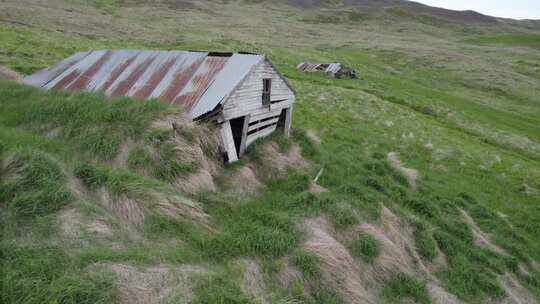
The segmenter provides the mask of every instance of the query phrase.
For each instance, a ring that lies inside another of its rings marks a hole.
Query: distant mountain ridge
[[[401,9],[410,14],[415,15],[428,15],[453,21],[469,23],[498,23],[501,18],[485,15],[475,11],[469,10],[463,11],[459,11],[430,6],[413,1],[401,0],[314,0],[282,0],[291,5],[306,8],[322,8],[349,9],[353,8],[370,12],[382,11],[386,9],[393,8]]]

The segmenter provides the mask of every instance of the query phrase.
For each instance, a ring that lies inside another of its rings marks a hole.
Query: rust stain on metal
[[[181,51],[108,50],[97,50],[77,53],[55,66],[38,72],[25,78],[25,83],[47,89],[68,89],[74,91],[102,91],[111,96],[117,96],[126,95],[139,98],[155,97],[173,104],[182,104],[196,118],[216,108],[231,91],[235,89],[253,67],[265,58],[260,55]]]
[[[63,89],[79,76],[81,73],[81,71],[79,70],[73,70],[73,71],[63,78],[57,83],[54,85],[53,89]]]
[[[176,72],[171,83],[165,91],[160,97],[161,98],[170,101],[174,100],[174,99],[181,91],[191,79],[197,70],[197,69],[201,64],[204,60],[204,57],[191,64],[185,69],[181,69]]]
[[[78,91],[87,88],[90,81],[99,71],[105,63],[109,60],[112,55],[112,51],[106,51],[100,59],[98,60],[76,79],[67,89],[74,91]]]
[[[133,96],[140,98],[145,98],[149,96],[157,86],[161,82],[168,72],[176,62],[176,58],[171,58],[156,71],[152,75],[146,84],[136,92]]]
[[[111,96],[118,96],[125,95],[141,76],[152,63],[156,58],[155,56],[145,60],[145,61],[137,66],[134,70],[125,80],[121,81],[111,94]]]
[[[100,90],[105,91],[107,91],[114,82],[124,71],[127,67],[133,63],[137,56],[135,55],[130,58],[125,62],[116,67],[111,73],[106,81]]]
[[[191,81],[192,89],[191,91],[183,94],[174,99],[173,103],[180,104],[184,105],[187,109],[191,109],[196,102],[203,93],[217,73],[222,70],[224,66],[228,59],[227,57],[208,57],[205,61],[203,67],[206,71],[193,77]]]

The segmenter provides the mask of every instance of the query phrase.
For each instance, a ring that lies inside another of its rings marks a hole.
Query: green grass
[[[292,264],[298,268],[303,275],[305,277],[309,279],[314,279],[321,275],[321,271],[319,267],[319,261],[317,257],[311,254],[303,252],[299,252],[293,256],[292,260]]]
[[[297,287],[299,290],[293,293],[296,300],[311,304],[336,304],[343,303],[343,299],[333,290],[327,286],[321,276],[323,275],[319,265],[320,262],[318,257],[310,253],[302,251],[296,253],[292,258],[292,263],[302,274],[305,280],[305,282]],[[304,284],[308,284],[311,293],[306,297],[305,286]]]
[[[437,249],[437,245],[432,236],[428,227],[424,223],[418,222],[415,226],[414,236],[415,244],[416,249],[419,254],[428,261],[432,261],[436,258],[438,254]]]
[[[207,277],[201,277],[197,282],[194,292],[194,297],[192,303],[202,304],[209,303],[238,304],[244,304],[253,303],[248,297],[244,295],[237,284],[231,279],[230,275],[220,274],[216,275],[211,275]]]
[[[388,299],[392,303],[397,303],[409,298],[413,300],[417,303],[427,304],[432,303],[427,290],[425,282],[418,281],[414,278],[402,273],[398,273],[391,279],[387,282],[383,290],[384,297]]]
[[[147,190],[174,191],[166,184],[197,170],[200,164],[181,161],[172,148],[170,132],[148,132],[149,123],[172,110],[156,101],[138,102],[128,99],[107,99],[100,95],[41,91],[4,81],[0,82],[1,215],[7,227],[2,245],[9,254],[5,275],[10,278],[4,302],[22,299],[27,303],[114,302],[114,287],[109,278],[103,280],[84,274],[88,265],[100,262],[144,264],[170,263],[174,265],[203,263],[214,270],[243,257],[276,261],[288,255],[305,277],[295,284],[299,292],[283,291],[284,295],[310,303],[339,303],[343,300],[320,280],[318,262],[299,248],[306,237],[299,226],[307,218],[326,216],[341,234],[362,222],[377,222],[383,205],[409,220],[414,229],[414,249],[428,262],[436,258],[438,246],[448,259],[448,268],[435,274],[449,291],[468,302],[484,302],[505,296],[496,277],[508,272],[517,276],[520,283],[539,297],[540,275],[532,270],[530,276],[519,275],[518,267],[540,259],[540,211],[538,204],[540,144],[540,120],[538,62],[538,34],[530,28],[527,35],[509,28],[450,25],[428,16],[415,17],[398,10],[388,11],[380,19],[351,12],[336,17],[309,11],[276,8],[268,2],[260,15],[261,4],[215,3],[221,13],[201,2],[197,9],[177,10],[138,2],[125,9],[123,1],[70,1],[68,9],[86,12],[79,19],[81,34],[71,34],[57,8],[49,7],[46,18],[36,9],[33,26],[1,26],[0,31],[0,64],[28,74],[82,50],[108,48],[191,49],[244,50],[266,53],[298,91],[293,120],[293,141],[301,146],[303,156],[325,170],[318,182],[330,191],[317,195],[306,193],[313,173],[291,171],[284,178],[264,180],[267,187],[250,197],[230,196],[226,192],[191,198],[202,203],[211,220],[212,230],[205,230],[187,220],[149,214],[140,230],[144,242],[117,239],[125,248],[116,250],[102,244],[82,248],[60,239],[56,218],[60,208],[77,206],[66,190],[66,176],[74,173],[90,189],[104,187],[118,195],[143,195]],[[229,282],[220,273],[203,278],[193,292],[198,302],[246,303],[250,299],[240,293],[237,281]],[[406,296],[420,303],[429,303],[424,282],[398,273],[385,286],[382,297],[391,302]],[[348,63],[360,71],[359,80],[333,79],[324,75],[296,72],[295,65],[303,61]],[[507,255],[502,255],[475,246],[470,231],[457,208],[464,209]],[[405,166],[419,170],[418,191],[409,191],[406,179],[385,162],[387,152],[397,151]],[[368,260],[376,256],[376,243],[361,236],[349,249]],[[131,139],[137,146],[128,153],[127,168],[117,168],[112,164],[125,140]],[[262,169],[262,154],[255,144],[239,167],[251,160]],[[316,147],[306,135],[306,129],[313,129],[323,141]],[[272,138],[283,152],[289,151],[291,142],[281,137]],[[182,129],[180,135],[191,144],[198,137],[191,129]],[[97,25],[114,15],[115,23],[101,29]],[[22,241],[36,243],[32,249],[12,244]],[[6,167],[12,160],[18,160],[18,167]],[[230,24],[230,31],[223,31],[222,24]],[[515,54],[509,47],[523,47]]]
[[[372,263],[380,254],[381,249],[379,244],[377,240],[372,236],[368,234],[360,234],[357,238],[353,240],[349,246],[349,249],[352,255],[360,258],[367,263]]]
[[[25,150],[15,150],[6,157],[1,173],[0,188],[0,199],[10,214],[16,218],[27,218],[31,220],[36,217],[44,216],[56,212],[73,200],[73,196],[65,187],[65,177],[57,161],[50,155],[44,152],[37,150],[27,149]]]
[[[473,44],[484,45],[497,45],[513,47],[525,47],[540,48],[540,35],[536,34],[528,34],[524,33],[522,34],[510,34],[500,35],[482,36],[466,40],[465,42]]]
[[[22,127],[30,129],[44,135],[50,133],[54,134],[77,149],[78,151],[91,157],[96,157],[106,160],[113,159],[118,153],[121,144],[130,137],[137,137],[146,130],[150,122],[166,112],[168,108],[162,103],[155,101],[134,102],[128,98],[121,98],[110,101],[103,95],[83,93],[71,94],[66,92],[56,91],[44,92],[38,89],[3,81],[0,90],[4,107],[0,121],[3,125],[11,127]]]
[[[100,303],[104,304],[116,301],[116,294],[112,275],[105,273],[87,273],[81,269],[77,269],[73,262],[61,248],[55,246],[37,247],[15,244],[4,240],[1,244],[2,255],[3,279],[1,299],[3,303],[73,303]]]
[[[104,167],[96,166],[89,163],[83,163],[76,166],[74,170],[74,175],[80,179],[89,189],[94,190],[98,189],[100,187],[104,187],[111,192],[114,196],[127,195],[137,198],[148,198],[147,189],[160,187],[160,183],[145,179],[128,171],[115,169],[111,169]]]

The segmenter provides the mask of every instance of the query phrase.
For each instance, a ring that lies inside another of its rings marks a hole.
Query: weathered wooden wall
[[[291,106],[294,101],[294,94],[285,82],[269,62],[265,61],[255,67],[253,71],[249,74],[239,87],[232,93],[224,104],[222,116],[224,120],[228,120],[238,117],[249,115],[256,116],[258,120],[265,114],[273,112],[281,111],[281,109]],[[271,101],[273,102],[270,107],[262,105],[263,78],[272,78]]]
[[[253,68],[253,70],[228,98],[223,105],[223,110],[221,114],[220,121],[226,121],[240,117],[246,117],[247,121],[247,125],[241,147],[237,154],[242,154],[244,149],[257,139],[268,135],[275,131],[281,113],[283,109],[289,109],[287,119],[289,120],[285,124],[285,133],[289,134],[292,105],[294,101],[294,93],[271,64],[267,61],[264,61]],[[263,105],[262,101],[263,79],[272,78],[271,89],[270,104]],[[228,142],[224,142],[225,147],[230,146]]]

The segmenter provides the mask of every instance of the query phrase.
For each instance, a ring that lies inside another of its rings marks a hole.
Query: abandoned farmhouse
[[[217,123],[220,146],[227,162],[236,161],[255,140],[270,134],[279,128],[288,135],[290,131],[292,110],[295,97],[292,87],[265,56],[255,54],[188,51],[98,50],[78,53],[53,66],[26,77],[24,81],[28,84],[48,90],[55,89],[62,90],[102,92],[108,96],[128,96],[141,99],[150,98],[157,98],[169,103],[182,106],[193,120],[209,120]]]

